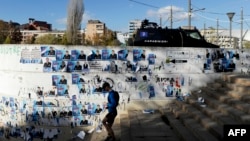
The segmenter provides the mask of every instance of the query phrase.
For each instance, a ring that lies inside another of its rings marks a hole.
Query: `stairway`
[[[207,141],[216,141],[223,140],[223,126],[226,124],[250,124],[250,77],[241,75],[231,74],[224,74],[222,77],[217,79],[212,82],[208,83],[206,87],[202,87],[192,92],[191,96],[186,97],[184,101],[179,101],[175,100],[166,108],[160,110],[163,116],[167,118],[171,126],[174,130],[181,140],[188,141],[192,140]],[[203,106],[197,102],[198,97],[203,97],[205,101]]]

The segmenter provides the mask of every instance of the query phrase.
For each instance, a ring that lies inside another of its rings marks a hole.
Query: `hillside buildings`
[[[31,40],[31,38],[35,38],[48,34],[52,34],[56,36],[57,37],[62,38],[65,33],[65,31],[55,30],[52,29],[52,24],[48,23],[45,21],[40,21],[33,18],[29,18],[27,23],[21,25],[17,23],[13,22],[10,24],[20,28],[20,31],[22,35],[22,44],[28,43],[28,40]],[[230,42],[229,34],[229,30],[225,29],[219,29],[218,31],[214,29],[210,28],[207,29],[201,29],[200,32],[208,42],[219,45],[222,48],[237,48],[241,47],[240,43],[240,30],[232,30],[232,38]],[[107,29],[106,24],[98,20],[89,20],[84,30],[79,31],[81,37],[78,37],[85,41],[94,42],[96,38],[100,37],[111,31],[111,30]],[[123,44],[125,44],[132,35],[141,25],[141,20],[135,19],[137,20],[133,20],[129,21],[128,26],[128,32],[123,33],[121,32],[116,32],[116,36],[119,41]],[[247,31],[243,31],[244,34],[242,44],[244,48],[244,42],[250,41],[250,35]]]
[[[105,32],[106,28],[105,23],[102,22],[98,20],[89,20],[86,26],[85,37],[85,39],[90,40],[91,40],[97,36],[101,36],[105,34]]]
[[[232,30],[232,35],[231,40],[230,42],[229,30],[225,29],[220,29],[217,31],[216,29],[210,28],[208,29],[204,29],[200,30],[201,33],[208,42],[219,45],[222,48],[241,48],[241,43],[240,38],[241,38],[240,34],[240,30]],[[242,45],[243,49],[244,47],[245,42],[250,41],[250,32],[249,34],[247,30],[242,32],[245,34],[243,36]]]

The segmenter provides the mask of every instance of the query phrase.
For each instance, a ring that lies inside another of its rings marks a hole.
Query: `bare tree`
[[[81,24],[82,18],[84,11],[84,9],[83,0],[69,0],[68,10],[67,21],[67,40],[70,44],[74,44],[74,45],[78,43],[78,32],[81,28]]]

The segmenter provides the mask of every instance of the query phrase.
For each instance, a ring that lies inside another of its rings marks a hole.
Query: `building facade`
[[[131,37],[136,30],[141,27],[142,20],[136,19],[137,20],[133,20],[129,22],[129,36]]]
[[[89,20],[86,26],[85,33],[85,40],[90,40],[90,41],[97,36],[99,36],[99,37],[105,34],[106,28],[105,23],[102,22],[98,20]]]
[[[33,18],[29,18],[29,22],[25,24],[22,24],[20,27],[20,31],[22,34],[22,42],[21,42],[22,44],[29,43],[32,38],[36,38],[42,35],[53,33],[54,34],[52,31],[52,25],[48,23],[45,21],[38,21]]]
[[[232,33],[231,40],[230,42],[229,30],[224,29],[220,29],[217,31],[216,29],[212,29],[208,28],[210,29],[204,29],[200,30],[201,33],[208,42],[219,45],[222,48],[240,48],[240,30],[233,30]],[[250,34],[246,34],[249,32],[245,31],[243,36],[242,45],[244,49],[244,46],[245,42],[250,41]]]

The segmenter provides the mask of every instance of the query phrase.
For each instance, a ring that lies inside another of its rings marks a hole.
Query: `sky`
[[[85,28],[88,20],[99,20],[104,23],[105,23],[108,28],[115,31],[127,32],[129,29],[129,21],[137,19],[140,20],[147,19],[152,22],[160,23],[161,22],[163,27],[170,27],[170,7],[172,7],[173,15],[173,28],[177,28],[181,26],[188,26],[188,0],[83,0],[84,6],[84,11],[82,23],[82,28]],[[66,29],[67,13],[67,8],[70,0],[1,0],[0,11],[0,19],[7,21],[13,21],[22,24],[28,23],[29,17],[39,21],[46,21],[52,24],[52,29],[64,30]],[[243,26],[244,30],[250,28],[250,0],[191,0],[192,14],[191,25],[201,29],[210,27],[217,28],[217,18],[218,20],[219,29],[230,29],[230,24],[229,19],[226,13],[230,12],[234,12],[235,14],[232,21],[232,29],[240,29],[241,9],[243,9]]]

